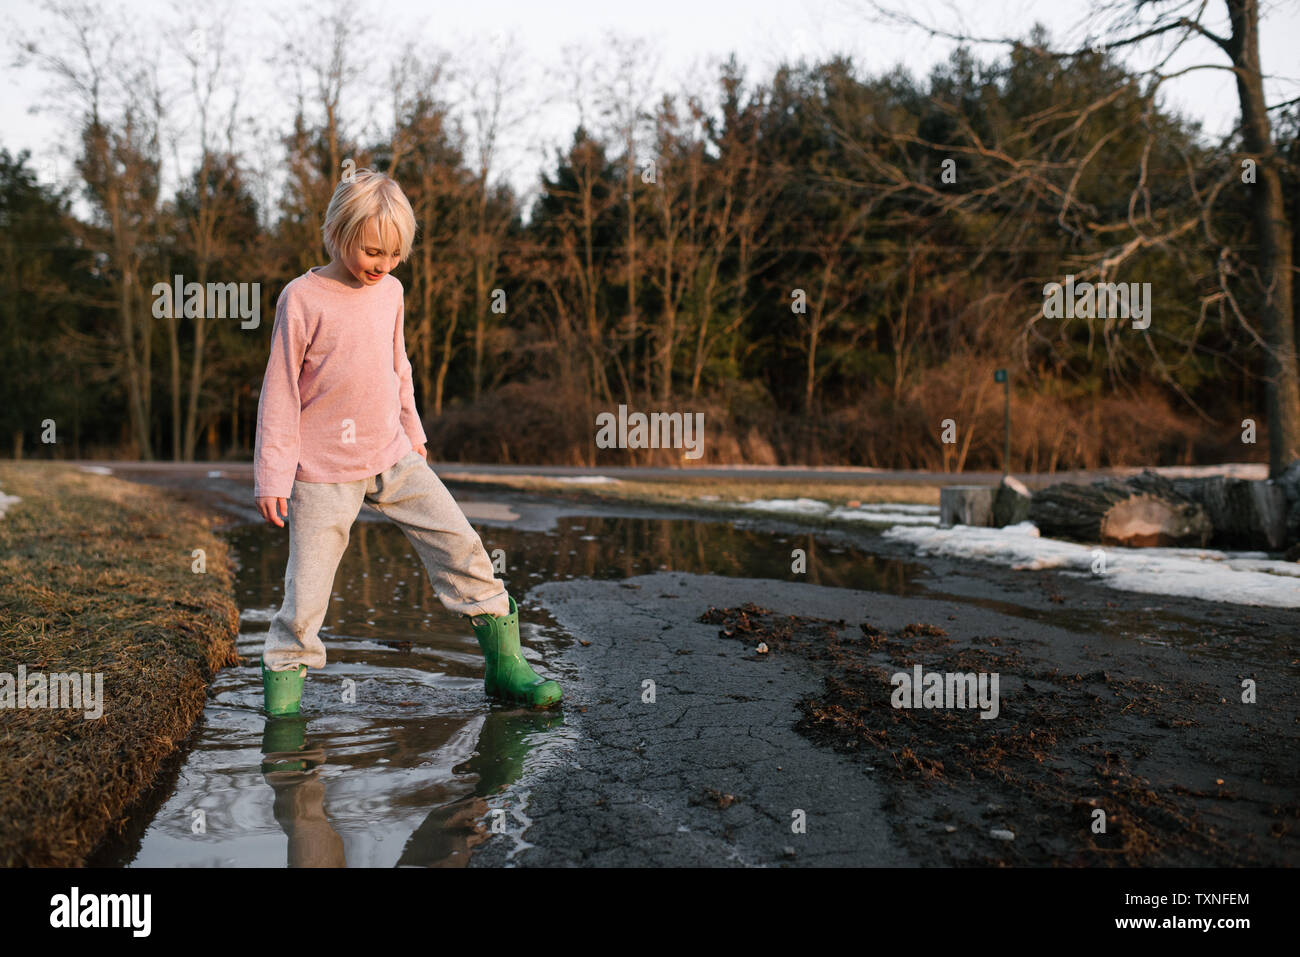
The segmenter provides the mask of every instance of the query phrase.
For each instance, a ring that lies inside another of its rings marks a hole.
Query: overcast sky
[[[862,69],[878,74],[900,63],[919,76],[949,57],[953,42],[873,20],[868,3],[851,0],[654,0],[618,4],[607,0],[548,0],[542,2],[387,0],[353,4],[368,73],[353,86],[345,110],[354,125],[367,121],[375,130],[388,126],[392,110],[382,91],[387,64],[408,38],[424,48],[451,50],[454,77],[468,77],[512,42],[511,64],[520,90],[513,102],[501,174],[522,192],[533,188],[554,147],[568,142],[579,114],[574,101],[591,98],[596,66],[582,71],[587,89],[576,94],[570,80],[573,46],[585,49],[592,65],[609,59],[609,37],[643,38],[656,66],[652,77],[634,84],[653,103],[659,90],[712,92],[715,64],[734,51],[752,80],[762,80],[782,58],[823,58],[836,51],[851,54]],[[283,161],[283,153],[268,132],[286,130],[291,112],[291,63],[278,42],[285,24],[300,24],[304,33],[326,3],[236,2],[210,5],[222,10],[230,56],[240,62],[243,112],[252,122],[244,136],[269,174]],[[3,70],[6,94],[0,101],[0,147],[31,150],[45,179],[67,178],[70,121],[56,110],[63,98],[51,97],[49,78],[37,67],[14,67],[15,37],[39,38],[54,20],[39,3],[0,0],[7,33]],[[1058,36],[1082,36],[1085,0],[910,0],[907,7],[943,28],[983,35],[1020,35],[1038,20]],[[1265,72],[1280,77],[1270,84],[1271,102],[1300,95],[1300,0],[1264,0],[1262,55]],[[1170,103],[1217,134],[1230,128],[1237,115],[1235,87],[1227,70],[1200,70],[1169,84]],[[165,69],[177,62],[178,39],[160,36],[160,24],[177,22],[167,3],[137,0],[121,4],[137,37],[129,49],[159,59]],[[1193,42],[1181,65],[1223,62],[1223,56],[1204,42]],[[179,155],[186,156],[186,128],[177,125]],[[1221,0],[1211,0],[1210,8],[1220,21]],[[976,52],[991,57],[995,47],[979,47]]]

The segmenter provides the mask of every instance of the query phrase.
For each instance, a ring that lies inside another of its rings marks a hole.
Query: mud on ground
[[[765,648],[774,659],[792,655],[812,663],[822,681],[822,693],[800,701],[796,731],[874,771],[877,783],[886,782],[886,807],[900,840],[918,860],[947,865],[1053,864],[1070,866],[1269,865],[1295,864],[1300,826],[1300,776],[1294,655],[1280,634],[1270,655],[1238,668],[1194,663],[1175,654],[1117,653],[1084,646],[1066,650],[1026,636],[949,634],[950,622],[914,622],[888,633],[872,624],[780,615],[752,603],[704,612],[699,621],[720,626],[719,639]],[[892,676],[919,663],[925,672],[999,673],[1000,710],[997,718],[981,719],[979,709],[894,708]],[[1016,835],[994,859],[964,836],[998,830]],[[1258,704],[1242,703],[1242,679],[1256,681]],[[1255,633],[1249,643],[1257,651],[1270,645]],[[1105,833],[1096,832],[1099,808],[1105,815]],[[1230,628],[1221,641],[1241,644]]]

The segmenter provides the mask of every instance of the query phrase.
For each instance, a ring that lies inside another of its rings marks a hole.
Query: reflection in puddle
[[[321,634],[330,658],[325,670],[309,672],[299,717],[270,718],[263,714],[259,656],[269,622],[281,600],[288,536],[266,526],[242,526],[227,533],[236,562],[236,599],[242,610],[238,649],[246,664],[218,673],[207,706],[174,772],[140,807],[120,838],[105,843],[89,863],[100,866],[464,866],[477,845],[488,840],[511,841],[512,855],[527,845],[527,775],[561,764],[572,737],[561,712],[532,712],[490,704],[482,692],[482,658],[471,629],[439,603],[410,544],[395,525],[358,521],[335,579],[334,593]],[[715,522],[642,518],[566,517],[555,534],[479,524],[489,555],[501,549],[505,571],[499,573],[522,605],[521,628],[525,654],[541,672],[563,683],[579,681],[554,654],[570,640],[525,599],[530,582],[571,578],[620,579],[667,568],[693,573],[790,580],[793,549],[806,552],[808,583],[913,595],[920,567],[819,541],[812,534],[783,536]]]

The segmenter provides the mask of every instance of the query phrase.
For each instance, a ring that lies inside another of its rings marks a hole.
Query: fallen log
[[[1173,484],[1179,492],[1202,506],[1208,514],[1214,530],[1211,542],[1215,547],[1227,549],[1256,549],[1281,552],[1287,546],[1287,498],[1281,485],[1267,481],[1251,481],[1221,476],[1189,479],[1174,479]]]
[[[1285,522],[1287,542],[1294,543],[1293,550],[1300,547],[1300,458],[1292,461],[1273,482],[1282,489],[1288,505]]]
[[[1059,484],[1036,491],[1031,498],[1029,518],[1045,536],[1070,538],[1081,541],[1137,547],[1148,546],[1180,546],[1203,547],[1211,540],[1214,529],[1206,510],[1198,503],[1177,490],[1171,482],[1148,470],[1122,481],[1104,480],[1085,485]]]

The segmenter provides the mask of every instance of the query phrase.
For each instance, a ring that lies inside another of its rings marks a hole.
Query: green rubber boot
[[[307,665],[300,665],[295,669],[276,672],[268,669],[263,660],[262,667],[265,709],[268,714],[276,716],[294,714],[298,714],[307,669]]]
[[[506,616],[469,616],[477,639],[485,659],[485,694],[534,707],[548,707],[559,702],[562,696],[560,685],[553,680],[544,679],[536,674],[521,654],[519,633],[517,604],[512,596],[508,596],[510,610]],[[483,623],[475,623],[474,617],[479,618]]]

